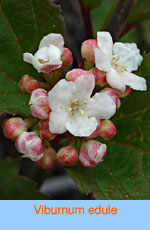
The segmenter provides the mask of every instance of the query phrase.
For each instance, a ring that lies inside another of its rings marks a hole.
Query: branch
[[[86,8],[82,2],[82,0],[79,0],[80,5],[82,13],[84,19],[85,27],[86,31],[87,39],[92,38],[93,38],[93,31],[90,15],[90,9]]]
[[[115,42],[119,37],[121,33],[124,28],[131,11],[133,7],[136,2],[136,0],[119,0],[118,4],[116,8],[108,25],[106,29],[106,30],[110,32]]]

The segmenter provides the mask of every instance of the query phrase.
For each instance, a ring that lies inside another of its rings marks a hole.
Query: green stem
[[[29,117],[25,119],[26,125],[27,125],[27,129],[31,128],[36,125],[39,121],[39,120],[33,117]]]
[[[63,70],[62,69],[58,69],[56,70],[55,70],[48,74],[43,74],[44,78],[48,84],[50,89],[59,81],[63,72]]]

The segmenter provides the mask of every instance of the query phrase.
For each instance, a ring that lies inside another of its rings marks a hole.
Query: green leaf
[[[102,0],[91,0],[93,1],[89,0],[81,0],[85,7],[89,9],[93,9],[99,7],[100,3],[101,5]]]
[[[121,107],[113,120],[117,128],[117,134],[111,141],[107,141],[97,138],[96,140],[106,143],[108,148],[107,155],[103,162],[98,165],[94,168],[87,169],[82,167],[80,164],[72,168],[66,168],[76,182],[78,187],[83,193],[92,192],[94,193],[96,199],[150,199],[150,128],[150,93],[149,89],[150,85],[150,54],[144,54],[144,60],[138,72],[139,75],[147,79],[148,90],[145,92],[134,91],[130,96],[122,100],[122,104]]]
[[[0,2],[0,74],[0,111],[15,113],[21,113],[25,115],[30,115],[30,110],[28,105],[29,97],[25,95],[21,95],[21,93],[18,88],[17,83],[24,74],[28,74],[34,77],[38,78],[38,73],[32,66],[28,64],[23,61],[23,53],[26,52],[34,53],[37,50],[39,43],[43,36],[47,35],[49,33],[59,33],[63,34],[64,28],[61,17],[60,10],[57,6],[51,5],[49,0],[12,0],[6,0]]]
[[[6,75],[1,73],[0,74],[0,111],[3,112],[26,115],[31,115],[31,112],[29,107],[28,104],[30,97],[29,95],[25,95],[21,93],[20,89],[18,87],[17,83],[15,82]]]
[[[28,178],[23,177],[18,175],[18,168],[19,162],[20,161],[16,160],[7,159],[0,162],[0,199],[3,200],[43,200],[48,199],[46,196],[36,191],[35,186],[32,180]]]

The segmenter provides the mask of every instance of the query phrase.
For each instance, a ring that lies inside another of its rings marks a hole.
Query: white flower
[[[97,119],[108,119],[115,114],[116,110],[116,106],[112,98],[108,94],[107,92],[97,93],[91,98],[90,97],[95,86],[95,81],[94,76],[89,73],[89,74],[79,76],[74,82],[71,81],[61,80],[57,83],[53,89],[48,93],[49,105],[52,111],[50,114],[50,124],[49,122],[50,132],[53,133],[61,134],[68,131],[75,136],[88,136],[92,134],[96,129],[98,124]]]
[[[23,56],[24,61],[29,63],[33,65],[35,69],[39,70],[37,71],[39,72],[43,72],[48,73],[52,71],[54,69],[60,68],[62,64],[61,57],[64,47],[64,40],[61,34],[58,34],[50,33],[41,40],[38,51],[33,55],[30,53],[24,53]]]
[[[123,92],[125,91],[126,87],[126,85],[130,86],[132,89],[145,91],[147,88],[145,79],[136,75],[130,72],[137,70],[143,59],[143,58],[140,54],[140,52],[135,43],[125,43],[117,42],[113,44],[112,38],[109,32],[98,32],[97,35],[97,39],[98,47],[100,48],[95,48],[95,64],[98,69],[106,72],[106,76],[108,84],[113,88],[117,89]]]

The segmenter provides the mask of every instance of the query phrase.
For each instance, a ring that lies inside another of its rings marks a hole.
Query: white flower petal
[[[121,77],[126,85],[130,86],[132,89],[137,90],[146,91],[147,89],[146,80],[143,78],[136,75],[135,74],[124,71],[125,72],[121,73]]]
[[[118,62],[120,64],[126,65],[125,66],[126,71],[131,72],[137,70],[139,65],[140,65],[143,59],[143,58],[140,54],[140,50],[138,49],[136,44],[134,43],[126,43],[116,42],[113,47],[113,51],[114,55],[116,55],[120,57],[120,58]]]
[[[111,63],[110,60],[103,51],[98,48],[95,48],[94,52],[95,54],[95,66],[100,70],[107,72],[109,71],[111,67]]]
[[[95,86],[95,79],[93,75],[89,73],[90,74],[85,75],[81,75],[80,78],[79,76],[75,82],[76,88],[77,86],[77,90],[76,94],[77,98],[82,99],[89,99],[92,93]]]
[[[102,92],[100,93],[96,93],[88,102],[87,108],[86,109],[86,113],[88,116],[92,116],[97,118],[100,119],[109,119],[115,114],[116,110],[116,105],[112,98],[108,94],[107,92]]]
[[[112,38],[109,32],[97,32],[97,40],[99,48],[109,57],[111,58],[112,54],[112,50],[113,44]]]
[[[52,111],[53,110],[58,111],[63,108],[64,108],[64,105],[66,108],[68,104],[69,106],[69,103],[73,96],[74,92],[76,92],[76,87],[75,83],[70,81],[66,81],[65,79],[61,80],[52,88],[52,89],[48,94],[49,105]]]
[[[44,48],[40,48],[34,55],[34,57],[38,60],[40,60],[49,61],[48,48],[49,47],[42,47]]]
[[[111,68],[109,72],[106,74],[106,78],[108,83],[112,88],[120,90],[122,92],[124,92],[126,88],[125,84],[122,79],[120,75],[120,73],[118,73],[115,69]]]
[[[52,64],[59,64],[57,65],[62,64],[61,58],[61,54],[60,49],[53,45],[50,45],[48,49],[48,55],[50,64],[54,65]]]
[[[54,111],[53,110],[50,114],[49,125],[49,129],[51,133],[61,134],[67,131],[66,127],[65,126],[65,125],[68,120],[68,116],[66,112],[62,110],[62,111],[58,113]]]
[[[66,127],[69,132],[75,136],[86,137],[84,136],[89,136],[94,132],[97,127],[98,124],[96,118],[93,117],[89,118],[85,116],[76,116],[76,117],[72,119],[66,123]]]
[[[40,62],[38,61],[37,60],[31,53],[24,53],[23,55],[23,59],[24,61],[29,63],[33,65],[36,70],[37,68],[38,72],[40,72],[40,71],[42,64],[38,63]]]
[[[40,43],[39,48],[45,47],[45,46],[49,47],[50,44],[51,46],[51,44],[59,48],[61,52],[61,54],[63,53],[64,41],[63,36],[61,34],[51,33],[46,36],[44,37],[43,38]]]

